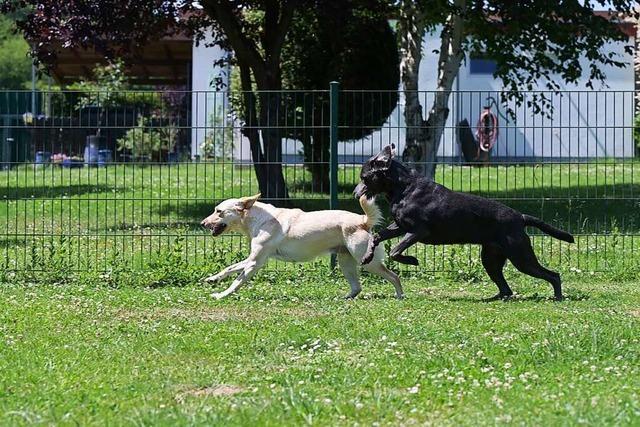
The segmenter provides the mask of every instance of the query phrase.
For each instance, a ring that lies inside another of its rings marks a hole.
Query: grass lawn
[[[403,279],[407,300],[396,301],[390,285],[367,275],[361,299],[343,301],[349,285],[340,275],[330,276],[326,259],[304,266],[273,263],[235,296],[218,302],[210,299],[211,288],[198,281],[246,254],[237,237],[213,239],[197,225],[220,199],[256,193],[252,170],[222,163],[70,170],[21,168],[0,172],[0,398],[0,424],[183,425],[374,425],[408,424],[467,425],[512,423],[533,425],[602,424],[640,425],[640,238],[640,162],[474,168],[442,166],[437,179],[452,188],[490,196],[576,233],[576,246],[537,236],[533,242],[544,263],[562,272],[567,301],[554,303],[550,286],[508,270],[507,278],[519,296],[510,302],[480,302],[496,292],[480,266],[476,247],[417,247],[425,269],[439,271],[439,275],[405,271]],[[310,186],[308,176],[301,168],[285,168],[293,204],[309,209],[326,209],[329,198]],[[341,207],[359,209],[350,194],[358,176],[356,168],[341,168]]]
[[[509,302],[484,303],[479,300],[496,292],[486,278],[471,282],[415,275],[404,278],[407,299],[395,300],[390,286],[371,277],[365,278],[362,297],[352,302],[340,299],[349,287],[341,277],[333,278],[311,267],[259,273],[252,285],[226,300],[212,301],[209,287],[195,285],[151,289],[144,284],[116,288],[76,280],[65,284],[6,283],[0,286],[0,425],[24,424],[101,425],[378,425],[490,425],[507,423],[531,425],[639,425],[640,417],[640,283],[586,274],[565,274],[566,302],[551,302],[551,287],[512,272],[507,276],[520,296]]]

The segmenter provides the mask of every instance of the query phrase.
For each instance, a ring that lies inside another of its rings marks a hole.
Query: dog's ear
[[[395,144],[391,144],[384,147],[373,160],[374,160],[374,164],[378,167],[384,168],[389,167],[391,161],[396,155]]]
[[[261,197],[261,193],[259,193],[253,196],[244,197],[240,198],[237,206],[239,210],[247,210],[251,208],[257,200]]]

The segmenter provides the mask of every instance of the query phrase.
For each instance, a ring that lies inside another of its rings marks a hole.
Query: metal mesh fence
[[[59,258],[69,270],[106,269],[115,257],[143,263],[160,251],[172,249],[179,237],[181,257],[197,264],[245,250],[243,237],[231,235],[213,239],[198,223],[222,200],[266,191],[273,202],[310,210],[328,209],[332,196],[340,209],[360,211],[351,193],[357,182],[361,163],[388,143],[396,144],[399,155],[406,154],[407,127],[404,121],[405,94],[399,92],[341,91],[333,99],[328,91],[291,91],[254,93],[159,91],[108,93],[0,91],[0,249],[6,270],[40,270],[45,259]],[[600,270],[637,265],[640,221],[640,179],[634,93],[616,91],[543,93],[523,92],[524,102],[491,103],[491,99],[500,100],[501,92],[452,92],[448,102],[449,111],[436,157],[436,181],[452,189],[493,198],[576,234],[577,245],[567,245],[542,235],[533,235],[541,260],[550,265],[565,263],[580,269]],[[460,270],[477,261],[477,248],[466,246],[418,246],[409,251],[420,258],[425,269],[435,271]],[[499,130],[491,151],[478,150],[475,143],[479,117],[488,103]],[[419,100],[426,112],[434,102],[434,92],[419,92]],[[338,141],[333,160],[330,147],[332,124]],[[538,112],[540,95],[544,95],[552,108]],[[337,108],[337,122],[330,122],[332,100]],[[332,195],[331,170],[337,173],[338,181]]]

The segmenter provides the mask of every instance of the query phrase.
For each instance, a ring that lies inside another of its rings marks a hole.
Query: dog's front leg
[[[209,282],[217,282],[222,280],[227,277],[231,274],[235,272],[239,271],[243,269],[247,260],[244,260],[237,263],[231,265],[225,268],[217,274],[210,276],[204,279],[204,281]]]
[[[414,244],[418,242],[420,238],[417,234],[411,233],[407,233],[403,238],[391,251],[389,255],[390,258],[396,261],[404,264],[415,265],[419,264],[418,259],[412,256],[402,255],[402,252]]]
[[[376,247],[382,242],[389,239],[400,236],[406,232],[402,230],[398,226],[394,221],[385,228],[381,230],[370,238],[367,250],[361,262],[362,266],[368,264],[373,258]]]
[[[240,274],[232,283],[227,289],[222,292],[218,293],[213,293],[212,296],[216,299],[221,299],[235,292],[247,282],[256,273],[258,269],[262,267],[266,261],[266,257],[261,257],[258,259],[250,256],[245,262],[243,270]]]
[[[272,244],[276,244],[278,242],[273,242],[270,232],[265,231],[251,241],[251,252],[248,258],[244,261],[243,270],[227,289],[219,293],[213,293],[212,296],[217,299],[223,298],[235,292],[247,282],[266,262],[273,251],[273,247]]]

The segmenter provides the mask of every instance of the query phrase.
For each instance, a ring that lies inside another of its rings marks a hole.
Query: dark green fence
[[[308,210],[336,208],[360,211],[351,193],[358,181],[360,163],[385,145],[395,143],[401,157],[407,155],[407,127],[404,122],[404,94],[399,92],[341,90],[336,84],[324,91],[238,92],[136,91],[116,93],[40,92],[33,99],[30,92],[0,92],[0,110],[4,115],[0,156],[0,248],[4,261],[0,268],[7,270],[38,270],[54,260],[70,270],[110,269],[115,258],[143,264],[162,252],[177,251],[187,263],[214,263],[240,256],[246,246],[240,235],[213,239],[198,224],[223,199],[262,192],[274,202]],[[453,92],[449,99],[449,117],[444,126],[436,159],[436,180],[450,188],[496,199],[576,234],[577,245],[568,245],[536,233],[534,240],[544,262],[561,268],[591,271],[634,269],[639,263],[640,195],[640,163],[636,157],[635,93],[618,91],[546,93],[554,108],[545,115],[534,114],[532,105],[510,103],[489,105],[499,122],[497,141],[488,154],[469,159],[461,144],[475,133],[479,116],[491,98],[500,99],[500,92]],[[477,249],[471,246],[421,247],[412,248],[427,270],[464,272],[478,264]],[[426,116],[435,98],[435,92],[420,92],[418,96]],[[524,92],[526,101],[535,94]]]

